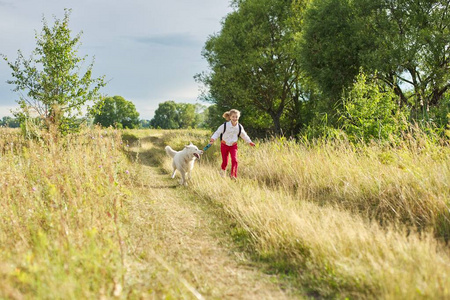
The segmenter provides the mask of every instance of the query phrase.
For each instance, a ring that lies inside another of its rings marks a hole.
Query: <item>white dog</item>
[[[204,151],[197,149],[199,148],[191,143],[187,146],[181,151],[177,151],[173,150],[170,146],[166,146],[165,149],[166,153],[174,160],[172,162],[173,172],[171,177],[174,178],[177,170],[181,173],[181,180],[180,184],[187,185],[187,180],[191,178],[191,172],[194,166],[195,159],[200,159],[200,155],[202,155]]]

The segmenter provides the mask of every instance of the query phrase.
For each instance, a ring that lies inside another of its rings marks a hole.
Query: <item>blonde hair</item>
[[[223,118],[224,118],[228,121],[230,121],[230,116],[233,114],[237,114],[238,117],[240,117],[240,111],[235,109],[232,109],[228,111],[223,114]]]

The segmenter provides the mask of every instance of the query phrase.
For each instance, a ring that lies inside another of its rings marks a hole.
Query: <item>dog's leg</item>
[[[177,168],[175,162],[172,162],[172,163],[173,172],[171,178],[174,178],[175,176],[175,175]]]
[[[191,173],[189,170],[186,174],[186,181],[185,185],[187,186],[188,185],[188,181],[192,180],[191,179]]]
[[[194,167],[194,161],[192,161],[186,173],[187,173],[187,177],[189,181],[191,178],[191,174],[193,173],[191,173]]]
[[[180,183],[182,185],[187,185],[186,178],[185,178],[186,176],[184,171],[182,171],[180,172],[181,176],[181,180]]]

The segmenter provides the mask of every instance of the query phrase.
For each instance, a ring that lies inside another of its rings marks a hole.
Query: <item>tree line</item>
[[[276,134],[305,135],[320,135],[329,129],[339,129],[352,134],[357,138],[376,138],[380,136],[375,127],[383,127],[388,135],[402,130],[404,122],[432,123],[439,128],[446,128],[450,106],[450,6],[447,0],[235,0],[231,2],[234,9],[223,21],[221,31],[210,36],[204,45],[203,56],[209,64],[209,70],[196,75],[196,79],[207,87],[202,99],[218,105],[219,110],[224,111],[232,107],[242,109],[242,122],[258,131],[270,131]],[[366,126],[375,128],[361,131],[353,129]],[[383,124],[393,118],[397,120],[396,124]],[[374,119],[371,125],[363,122]]]
[[[439,132],[444,132],[449,120],[450,102],[450,6],[447,0],[232,0],[233,11],[224,18],[221,30],[207,38],[202,54],[210,69],[194,76],[197,81],[206,87],[200,98],[212,104],[208,108],[171,101],[160,103],[154,118],[144,124],[157,128],[215,127],[222,122],[221,113],[235,107],[242,112],[241,120],[252,134],[263,136],[269,134],[312,137],[344,133],[354,140],[384,139],[401,134],[409,124],[416,123],[434,127]],[[139,126],[138,115],[133,104],[119,96],[103,97],[98,91],[106,85],[105,76],[92,78],[93,61],[85,65],[86,58],[76,56],[81,34],[72,37],[68,26],[70,10],[65,10],[64,19],[56,19],[51,27],[44,18],[42,32],[36,35],[37,46],[29,60],[19,51],[15,62],[3,57],[12,70],[13,79],[8,81],[20,95],[20,108],[14,116],[24,125],[30,119],[38,120],[40,127],[65,132],[77,129],[82,108],[89,102],[95,103],[89,110],[89,116],[104,125],[127,128]]]
[[[123,96],[116,96],[110,97],[105,97],[91,108],[88,116],[76,119],[76,122],[80,124],[84,122],[88,125],[100,125],[104,127],[111,127],[122,129],[153,128],[158,129],[176,129],[199,128],[208,128],[215,122],[211,122],[208,114],[209,110],[206,106],[200,104],[178,103],[170,100],[160,103],[156,111],[154,117],[150,120],[140,119],[135,106],[132,101],[128,101]],[[0,127],[17,128],[21,126],[20,118],[5,116],[0,119]]]
[[[0,127],[3,127],[16,128],[20,127],[20,123],[16,118],[9,116],[5,116],[0,119]]]

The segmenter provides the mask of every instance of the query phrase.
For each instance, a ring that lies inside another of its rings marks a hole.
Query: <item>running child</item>
[[[222,157],[221,172],[221,176],[225,177],[227,165],[228,165],[228,157],[231,156],[231,169],[230,176],[233,180],[237,178],[237,170],[238,166],[237,153],[238,148],[237,143],[239,136],[247,143],[251,146],[255,146],[255,145],[245,131],[243,127],[239,122],[240,114],[240,110],[232,109],[224,113],[223,116],[226,120],[226,122],[219,126],[219,127],[214,133],[211,137],[209,144],[213,144],[216,139],[220,138],[221,142],[221,153]]]

